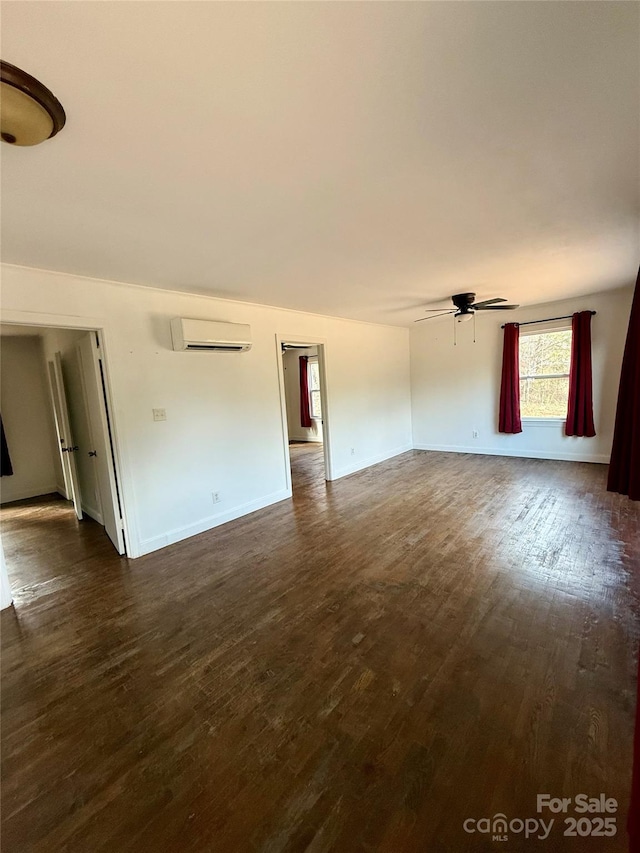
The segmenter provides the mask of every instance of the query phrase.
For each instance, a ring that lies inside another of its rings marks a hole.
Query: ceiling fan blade
[[[507,300],[504,298],[495,298],[493,299],[485,300],[475,303],[470,307],[477,308],[498,303],[506,302]]]
[[[441,298],[429,300],[428,302],[424,302],[424,305],[439,305],[443,308],[451,304],[451,296],[446,296]],[[437,310],[436,308],[432,310]]]
[[[426,313],[435,312],[442,312],[445,310],[443,305],[443,307],[436,309],[424,309]],[[450,309],[453,310],[455,309]]]
[[[455,313],[455,310],[450,310],[452,311],[448,311],[438,314],[437,314],[431,317],[424,317],[414,321],[415,322],[419,322],[430,319],[435,319],[436,317],[448,315]]]
[[[475,305],[471,307],[475,310],[514,310],[520,307],[519,305]]]

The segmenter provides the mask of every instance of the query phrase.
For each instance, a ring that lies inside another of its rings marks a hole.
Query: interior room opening
[[[289,460],[293,493],[305,487],[313,485],[323,485],[327,478],[325,439],[325,415],[323,411],[324,389],[324,379],[322,363],[322,344],[282,341],[281,345]]]
[[[80,537],[89,552],[94,545],[122,555],[126,552],[122,512],[100,334],[97,330],[3,324],[0,328],[1,363],[2,475],[0,482],[0,517],[4,531],[11,529],[11,542],[3,536],[12,586],[17,587],[45,581],[41,569],[29,568],[40,560],[11,559],[11,550],[19,554],[30,548],[50,550],[51,573],[57,574],[64,563],[62,551],[71,536]]]

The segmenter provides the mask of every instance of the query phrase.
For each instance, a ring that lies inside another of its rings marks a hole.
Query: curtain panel
[[[6,438],[1,416],[0,417],[0,476],[9,476],[13,475],[13,469]]]
[[[633,500],[640,500],[640,273],[639,271],[632,305],[621,372],[614,434],[607,486],[608,490],[626,495]]]
[[[569,385],[568,407],[565,431],[567,436],[592,437],[596,435],[593,414],[592,375],[591,332],[591,325],[592,315],[590,311],[574,313],[572,319],[572,342]]]
[[[499,432],[513,434],[522,432],[520,409],[519,341],[519,326],[515,323],[505,324],[504,333],[502,371],[499,414]]]
[[[308,380],[308,356],[299,356],[300,382],[300,414],[301,426],[304,428],[311,428],[313,425],[310,409],[310,400]]]

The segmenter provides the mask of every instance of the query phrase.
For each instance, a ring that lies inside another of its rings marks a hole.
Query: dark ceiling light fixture
[[[468,292],[454,295],[451,298],[454,308],[447,310],[441,308],[431,309],[426,309],[428,313],[437,312],[431,317],[424,317],[413,322],[419,322],[448,314],[453,314],[457,322],[462,322],[467,321],[474,317],[476,311],[495,310],[516,310],[520,305],[510,304],[498,304],[507,302],[504,298],[496,298],[475,302],[476,293]]]
[[[313,345],[291,344],[286,343],[282,342],[281,345],[282,353],[290,350],[307,349],[312,348]]]
[[[64,109],[53,93],[35,78],[9,63],[0,60],[1,86],[0,115],[0,133],[3,141],[16,146],[30,146],[38,144],[56,135],[65,126],[66,118]]]

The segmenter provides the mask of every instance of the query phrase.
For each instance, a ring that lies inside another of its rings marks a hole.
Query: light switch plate
[[[152,408],[153,418],[154,421],[166,421],[167,417],[166,413],[166,409],[162,408]]]

